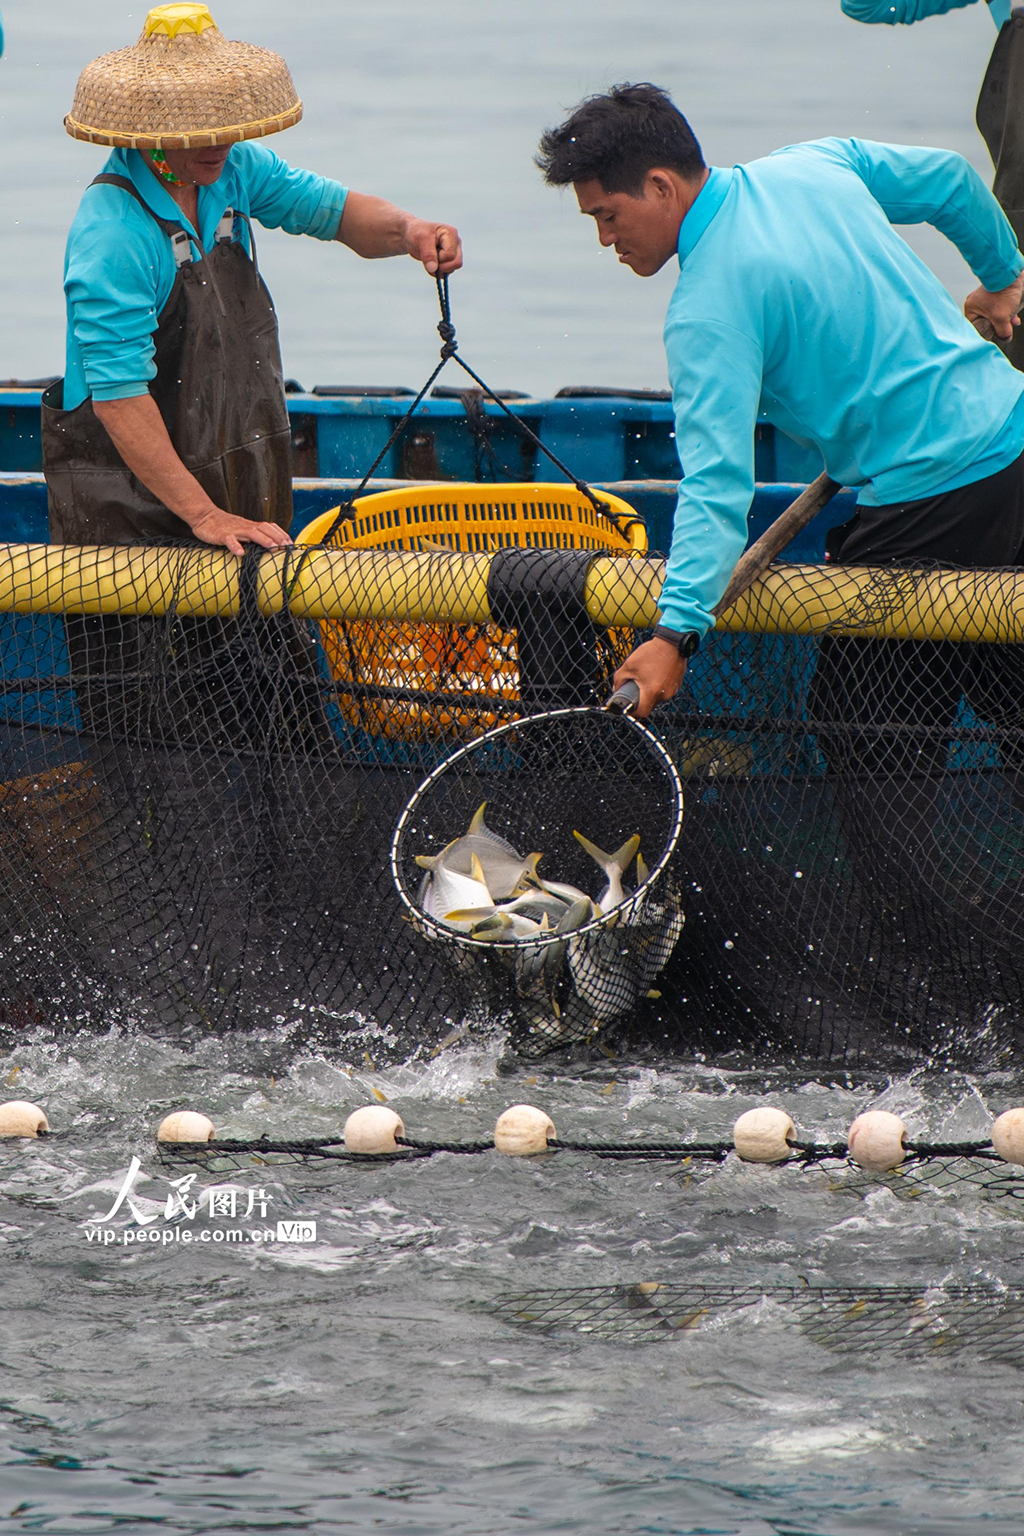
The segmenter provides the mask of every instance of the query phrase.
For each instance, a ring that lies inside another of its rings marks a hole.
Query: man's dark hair
[[[548,184],[556,186],[596,179],[605,192],[638,195],[648,172],[656,168],[670,169],[689,180],[695,180],[706,167],[700,146],[690,127],[664,90],[650,83],[622,84],[584,100],[559,127],[544,132],[535,161]]]

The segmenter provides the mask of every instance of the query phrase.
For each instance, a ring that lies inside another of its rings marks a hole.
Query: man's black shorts
[[[932,562],[957,566],[1002,567],[1024,564],[1024,453],[1000,472],[945,493],[903,503],[859,508],[853,520],[832,530],[827,542],[828,559],[844,564],[872,564]]]

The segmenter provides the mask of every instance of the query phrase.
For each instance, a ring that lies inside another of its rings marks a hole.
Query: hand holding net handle
[[[627,679],[608,699],[603,707],[606,712],[613,714],[631,715],[635,710],[640,701],[640,689],[638,683],[632,679]]]

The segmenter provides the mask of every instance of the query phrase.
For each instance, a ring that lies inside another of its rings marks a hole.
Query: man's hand
[[[423,264],[429,275],[446,276],[460,268],[463,264],[462,245],[457,231],[454,227],[409,216],[405,234],[406,249],[409,255]]]
[[[966,316],[985,339],[1006,342],[1012,338],[1014,330],[1021,322],[1019,311],[1024,299],[1024,272],[1011,285],[995,293],[980,287],[968,296],[964,305],[964,312]]]
[[[640,687],[640,699],[635,712],[638,717],[646,717],[657,704],[673,697],[681,686],[687,667],[687,661],[679,653],[675,646],[663,639],[654,638],[638,646],[614,674],[614,684],[617,689],[629,679],[635,680]]]
[[[211,504],[210,510],[186,518],[195,536],[203,542],[214,546],[223,547],[236,556],[243,556],[243,543],[252,543],[269,550],[288,546],[293,543],[287,531],[273,522],[254,522],[222,510]]]

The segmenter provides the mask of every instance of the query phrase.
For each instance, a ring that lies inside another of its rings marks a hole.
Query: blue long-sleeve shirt
[[[103,401],[144,395],[155,374],[153,332],[174,283],[175,267],[169,237],[124,189],[102,184],[87,189],[70,230],[65,261],[64,285],[68,312],[64,407],[72,410],[88,396]],[[218,223],[229,206],[267,227],[330,241],[336,236],[347,193],[339,183],[290,166],[264,143],[249,141],[232,146],[219,180],[198,190],[198,230],[194,229],[138,151],[114,150],[103,169],[129,178],[156,214],[180,223],[197,241],[195,256],[212,247]],[[240,237],[249,245],[244,223]]]
[[[952,10],[980,2],[978,0],[841,0],[843,12],[854,19],[865,23],[898,24],[911,24],[935,15],[945,14]],[[991,0],[989,7],[996,25],[1000,26],[1010,18],[1011,0]]]
[[[983,181],[960,155],[941,150],[831,139],[789,147],[745,166],[714,170],[680,226],[680,275],[666,315],[665,338],[682,474],[661,608],[666,626],[704,633],[745,543],[754,485],[754,433],[759,407],[784,433],[819,449],[832,478],[861,490],[860,502],[881,505],[928,496],[978,480],[1007,466],[1024,448],[1024,379],[993,344],[983,341],[936,278],[889,224],[930,222],[955,243],[984,287],[995,292],[1009,285],[1024,267],[1011,227]]]

